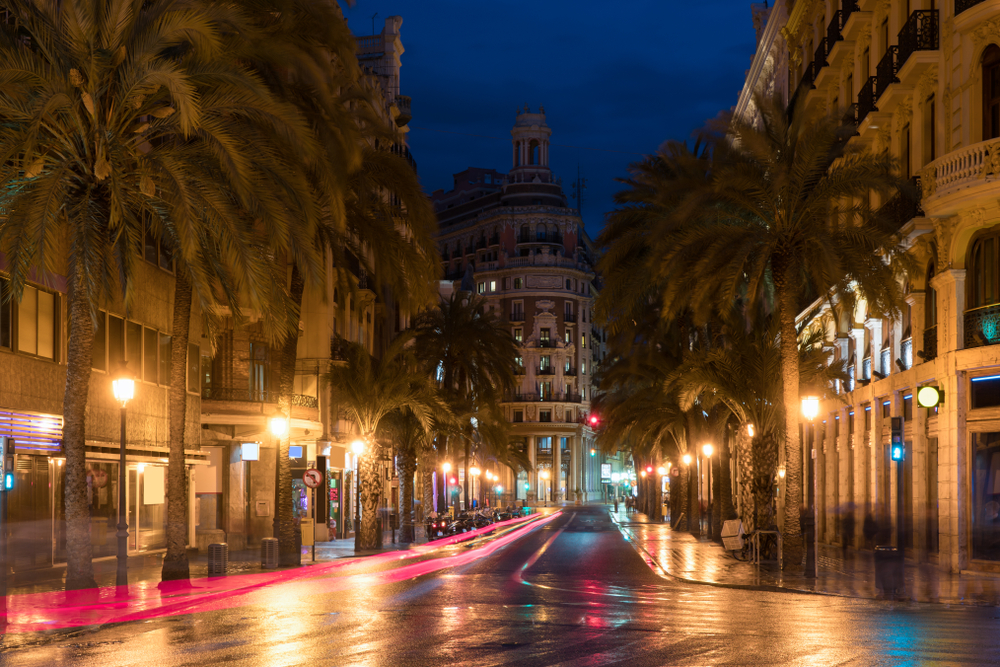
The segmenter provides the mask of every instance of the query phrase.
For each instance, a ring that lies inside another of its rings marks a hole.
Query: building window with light
[[[481,294],[485,294],[486,290],[486,285],[485,281],[483,282],[479,282],[477,288],[478,293]]]
[[[497,291],[497,284],[495,280],[489,282],[489,290],[491,293]]]
[[[587,363],[585,360],[581,360],[580,365],[581,374],[586,376],[587,372]]]
[[[523,287],[523,279],[519,277],[515,277],[517,278],[514,278],[514,289],[522,289]]]
[[[515,328],[513,331],[513,337],[515,342],[519,343],[523,342],[523,330],[520,328]]]
[[[587,337],[586,333],[581,333],[581,347],[586,349],[587,345]]]

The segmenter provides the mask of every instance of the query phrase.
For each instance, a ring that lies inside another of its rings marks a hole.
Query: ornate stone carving
[[[936,169],[932,166],[928,166],[921,170],[919,174],[922,193],[922,198],[925,200],[933,196],[936,190]]]
[[[921,101],[925,99],[929,94],[935,90],[938,82],[938,70],[937,66],[932,66],[921,76],[916,85],[915,93],[916,99]]]
[[[938,271],[952,268],[952,264],[950,254],[952,240],[958,220],[958,215],[945,218],[932,218],[937,244],[938,255],[937,260]]]
[[[560,276],[541,275],[528,275],[526,278],[526,285],[528,288],[543,289],[559,289],[562,284],[562,280]],[[547,302],[552,304],[551,308],[555,306],[553,302]],[[540,308],[542,302],[538,302]]]
[[[908,97],[901,101],[897,109],[894,113],[894,124],[897,132],[902,130],[910,121],[912,117],[912,99]]]
[[[551,300],[537,300],[535,304],[537,308],[546,313],[552,310],[555,306],[555,302]],[[537,278],[540,276],[528,276],[528,282],[529,288],[531,285],[531,278],[533,277]],[[558,283],[559,278],[554,276]],[[551,278],[550,276],[546,276],[546,278]]]
[[[1000,18],[994,18],[983,22],[978,25],[972,30],[973,50],[973,56],[970,66],[970,77],[978,69],[979,61],[979,57],[986,44],[990,42],[1000,42]]]
[[[988,155],[984,158],[981,171],[979,178],[985,178],[989,176],[1000,176],[1000,143],[994,143],[988,147]]]

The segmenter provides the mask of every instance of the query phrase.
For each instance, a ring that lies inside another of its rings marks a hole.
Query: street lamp
[[[127,474],[126,451],[126,410],[128,402],[134,397],[134,378],[127,368],[127,362],[122,361],[112,381],[112,387],[115,400],[121,404],[120,417],[120,432],[119,485],[117,539],[117,565],[116,586],[127,586],[127,561],[128,535],[126,489]]]
[[[754,437],[755,433],[754,425],[752,423],[748,423],[747,426],[747,432],[749,437],[752,438]]]
[[[548,494],[548,481],[550,477],[550,474],[548,470],[542,470],[540,473],[540,477],[544,480],[543,495],[543,502],[545,506],[547,506]]]
[[[448,477],[452,466],[451,466],[450,462],[445,462],[442,464],[443,478],[443,485],[445,504],[444,502],[446,508],[450,507],[450,500],[448,491]]]
[[[816,494],[815,455],[813,436],[813,423],[819,412],[819,399],[814,396],[807,396],[802,398],[802,415],[809,421],[809,425],[804,425],[804,431],[808,431],[809,443],[809,479],[810,483],[808,496],[809,506],[809,521],[805,525],[807,544],[805,576],[815,578],[818,573],[817,550],[818,550],[816,529],[817,519],[817,505],[815,501]]]
[[[465,500],[467,509],[474,503],[477,496],[476,484],[478,476],[481,474],[480,468],[474,466],[469,469],[469,474],[472,478],[469,484],[470,489],[469,498]]]

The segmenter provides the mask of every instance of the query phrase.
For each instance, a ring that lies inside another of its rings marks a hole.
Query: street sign
[[[304,472],[302,479],[305,485],[309,488],[317,488],[323,483],[323,474],[318,470],[314,468],[310,468]]]
[[[610,463],[601,463],[601,479],[602,483],[610,483],[611,479],[611,471],[612,467]]]
[[[673,466],[670,471],[670,476],[673,477],[678,477],[680,476],[680,472],[679,467]]]

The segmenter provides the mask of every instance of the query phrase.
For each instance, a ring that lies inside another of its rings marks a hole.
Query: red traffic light
[[[650,474],[652,473],[653,469],[653,468],[651,465],[646,467],[646,472]]]
[[[449,484],[456,484],[457,482],[458,481],[454,478],[450,478],[449,482],[451,483]]]
[[[591,415],[589,419],[589,421],[590,425],[595,426],[600,422],[599,418],[595,415]]]

